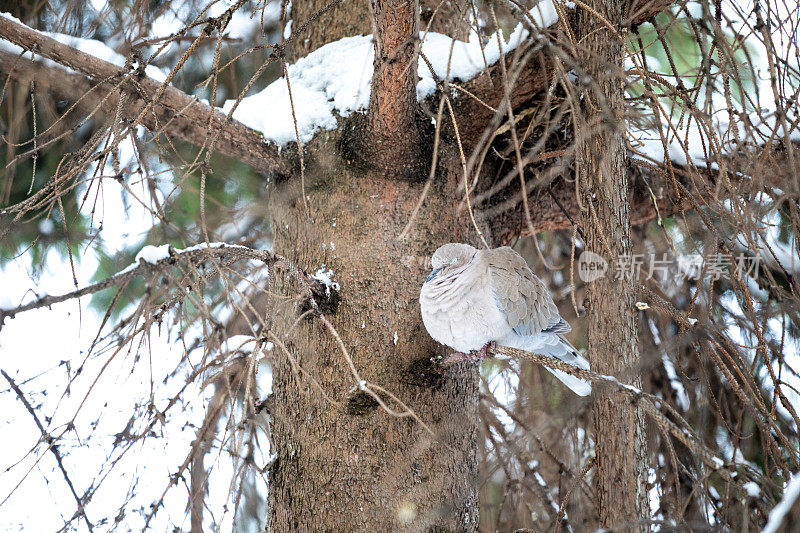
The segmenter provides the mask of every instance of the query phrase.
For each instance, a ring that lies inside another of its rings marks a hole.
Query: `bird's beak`
[[[434,268],[427,277],[426,279],[426,283],[428,282],[436,276],[441,269],[442,268]]]

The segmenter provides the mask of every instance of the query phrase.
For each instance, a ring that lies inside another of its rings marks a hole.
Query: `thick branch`
[[[640,225],[660,217],[667,218],[682,212],[704,206],[720,205],[722,201],[735,195],[749,195],[771,188],[785,188],[792,167],[787,155],[788,151],[779,146],[752,147],[750,152],[742,151],[728,159],[727,172],[723,177],[718,169],[698,168],[702,175],[692,173],[686,168],[673,163],[671,170],[676,182],[669,181],[670,168],[663,164],[657,165],[629,158],[630,191],[629,196],[631,225]],[[542,183],[534,177],[528,178],[526,187],[534,230],[538,232],[572,228],[579,218],[580,210],[575,195],[574,172],[566,167],[562,176],[551,182]],[[478,206],[498,243],[509,243],[518,237],[530,235],[518,188],[508,194],[493,195],[488,204]]]
[[[616,29],[605,27],[599,19],[621,21],[627,13],[627,0],[587,0],[588,6],[578,10],[577,37],[590,53],[577,63],[592,83],[582,91],[580,103],[574,105],[576,195],[583,205],[577,222],[583,227],[585,248],[612,259],[629,255],[632,249],[631,184],[625,139],[625,89],[620,75],[624,72],[626,43],[616,38]],[[647,487],[647,448],[644,406],[624,405],[624,395],[601,387],[594,390],[595,400],[592,409],[597,466],[594,481],[599,503],[599,518],[601,526],[610,529],[619,527],[632,532],[649,533]],[[592,368],[603,374],[624,375],[636,388],[641,386],[641,363],[637,339],[637,318],[634,312],[635,288],[630,279],[599,279],[587,287],[587,345]]]
[[[198,146],[209,146],[215,135],[219,132],[214,151],[246,163],[259,171],[290,175],[296,166],[296,152],[285,150],[279,154],[278,146],[265,142],[260,134],[172,86],[162,87],[161,83],[147,77],[138,71],[130,71],[73,48],[4,17],[0,17],[0,37],[36,54],[47,58],[76,72],[46,65],[6,53],[0,53],[0,72],[19,81],[35,81],[39,87],[45,87],[61,98],[76,100],[82,95],[86,102],[83,106],[92,108],[102,101],[101,109],[106,113],[115,112],[122,93],[130,96],[123,109],[125,119],[137,118],[148,105],[152,105],[151,110],[141,116],[140,123],[150,131],[176,137]]]
[[[459,126],[462,141],[467,149],[471,149],[482,135],[486,126],[490,123],[496,112],[489,108],[498,109],[504,97],[504,91],[500,63],[496,62],[484,73],[472,79],[462,87],[475,97],[464,95],[455,100],[456,116],[466,119]],[[553,60],[554,48],[544,48],[541,52],[536,54],[521,67],[516,83],[511,87],[510,98],[513,108],[528,101],[547,89],[553,78],[554,65]],[[629,12],[630,23],[623,26],[634,26],[644,23],[674,4],[669,0],[643,0],[639,2],[633,2]],[[542,43],[546,42],[548,47],[559,42],[557,31],[564,28],[564,22],[572,35],[576,34],[577,28],[573,10],[566,9],[566,21],[559,21],[556,25],[543,31]],[[507,54],[505,61],[511,66],[519,51],[515,50]],[[572,54],[576,53],[563,48],[560,53]]]

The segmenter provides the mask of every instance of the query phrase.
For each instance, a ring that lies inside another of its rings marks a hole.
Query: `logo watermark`
[[[578,262],[578,273],[581,280],[586,283],[591,282],[604,277],[608,269],[608,263],[602,256],[590,251],[584,251],[580,256]]]
[[[609,262],[599,254],[586,250],[578,258],[578,275],[583,282],[588,283],[609,275],[618,280],[623,279],[634,281],[655,279],[664,280],[672,279],[676,280],[715,281],[721,279],[732,279],[732,273],[736,272],[739,278],[758,276],[761,260],[760,255],[753,256],[741,252],[737,255],[720,253],[710,254],[705,257],[700,254],[690,254],[671,256],[665,253],[659,257],[655,254],[628,254],[619,256],[613,265],[609,266]]]

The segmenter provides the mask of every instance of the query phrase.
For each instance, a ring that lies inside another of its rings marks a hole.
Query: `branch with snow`
[[[785,520],[787,515],[793,507],[795,507],[800,499],[800,474],[795,474],[789,481],[785,487],[781,501],[770,511],[768,521],[761,533],[776,533],[783,530],[781,527],[790,523]]]
[[[324,296],[330,293],[330,288],[281,256],[265,250],[258,250],[239,245],[231,245],[224,243],[202,243],[183,249],[174,249],[170,245],[146,246],[137,254],[135,262],[113,276],[92,285],[61,295],[52,296],[48,295],[10,309],[0,309],[0,330],[6,318],[12,318],[21,313],[31,310],[51,306],[55,304],[93,294],[111,287],[125,285],[135,277],[141,275],[149,276],[171,268],[179,263],[196,264],[212,259],[231,259],[235,261],[249,259],[260,261],[269,267],[281,268],[290,272],[301,281],[313,296]]]
[[[8,46],[0,54],[0,72],[20,81],[33,81],[51,90],[61,97],[75,100],[89,98],[84,107],[101,105],[107,113],[115,112],[123,93],[129,98],[123,111],[128,120],[136,119],[153,133],[171,135],[201,147],[209,145],[214,135],[218,135],[214,150],[251,165],[259,171],[290,175],[295,167],[295,153],[291,150],[282,151],[251,129],[195,98],[168,84],[175,72],[159,80],[147,76],[153,72],[150,68],[141,71],[131,63],[128,69],[84,51],[101,52],[106,58],[120,60],[120,55],[111,56],[100,42],[65,36],[61,42],[46,34],[34,30],[4,14],[0,19],[0,38],[5,40],[28,52],[13,54]],[[47,59],[58,65],[32,60],[30,57]],[[74,48],[71,44],[78,44],[82,49]]]

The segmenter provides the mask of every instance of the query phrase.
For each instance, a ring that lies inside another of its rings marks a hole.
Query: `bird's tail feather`
[[[535,351],[545,355],[549,356],[589,371],[589,364],[587,360],[578,353],[576,349],[569,344],[565,339],[559,337],[559,341],[556,344],[543,346]],[[591,383],[560,370],[556,369],[547,368],[550,372],[575,393],[581,396],[588,396],[591,392]]]

